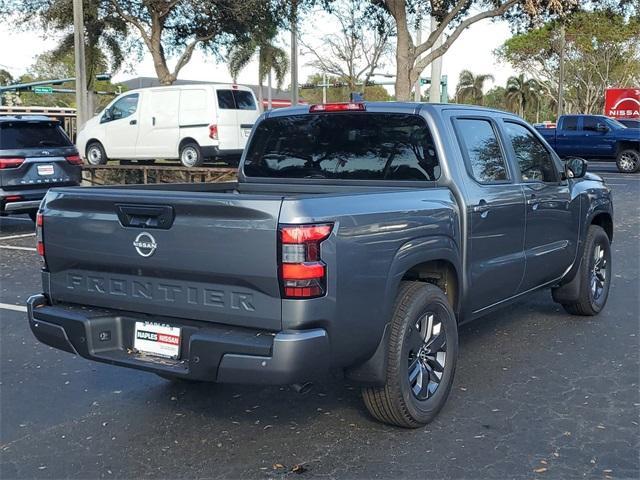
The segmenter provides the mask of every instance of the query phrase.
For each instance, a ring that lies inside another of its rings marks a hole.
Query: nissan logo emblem
[[[150,234],[146,232],[142,232],[137,236],[133,242],[133,246],[134,246],[138,254],[144,257],[150,257],[155,252],[157,248],[157,244],[154,237]]]

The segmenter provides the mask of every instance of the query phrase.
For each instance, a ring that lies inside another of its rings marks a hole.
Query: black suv
[[[0,216],[12,214],[28,213],[34,220],[40,202],[50,187],[79,185],[81,180],[81,168],[82,162],[77,150],[58,122],[43,116],[9,116],[0,118]]]

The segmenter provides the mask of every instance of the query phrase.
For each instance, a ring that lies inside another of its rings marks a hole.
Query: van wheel
[[[616,164],[619,172],[624,173],[636,173],[640,168],[640,152],[632,149],[627,149],[619,152],[616,160]]]
[[[86,156],[87,160],[90,165],[103,165],[107,163],[108,159],[105,150],[100,142],[95,141],[89,144],[86,149]]]
[[[387,355],[386,382],[383,387],[363,387],[362,394],[366,407],[375,418],[385,423],[408,428],[417,428],[432,421],[445,404],[452,386],[457,359],[458,345],[457,322],[447,298],[443,291],[434,285],[421,282],[402,282],[396,298]]]
[[[562,303],[563,308],[572,315],[589,316],[597,315],[606,305],[611,281],[611,252],[609,239],[605,231],[600,226],[591,225],[588,230],[586,242],[579,269],[576,275],[579,275],[579,295],[575,303]]]
[[[203,164],[204,160],[200,146],[194,142],[189,142],[184,144],[183,144],[180,150],[180,160],[182,164],[186,167],[197,167]]]

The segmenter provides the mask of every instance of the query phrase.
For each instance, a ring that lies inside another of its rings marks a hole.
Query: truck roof
[[[441,111],[454,108],[458,110],[489,112],[516,117],[514,113],[481,106],[451,103],[406,102],[391,101],[389,102],[368,102],[350,102],[364,104],[366,109],[371,111],[380,112],[415,113],[419,110],[423,110],[433,112],[441,112]],[[308,114],[312,105],[298,105],[269,111],[265,113],[265,118],[279,116]],[[350,103],[348,102],[335,102],[338,103]]]

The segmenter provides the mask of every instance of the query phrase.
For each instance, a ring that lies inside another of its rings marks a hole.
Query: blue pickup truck
[[[640,130],[627,127],[616,120],[600,115],[565,115],[560,117],[556,128],[538,128],[539,132],[561,157],[570,157],[574,156],[592,159],[615,159],[618,170],[623,173],[636,173],[640,168]]]

